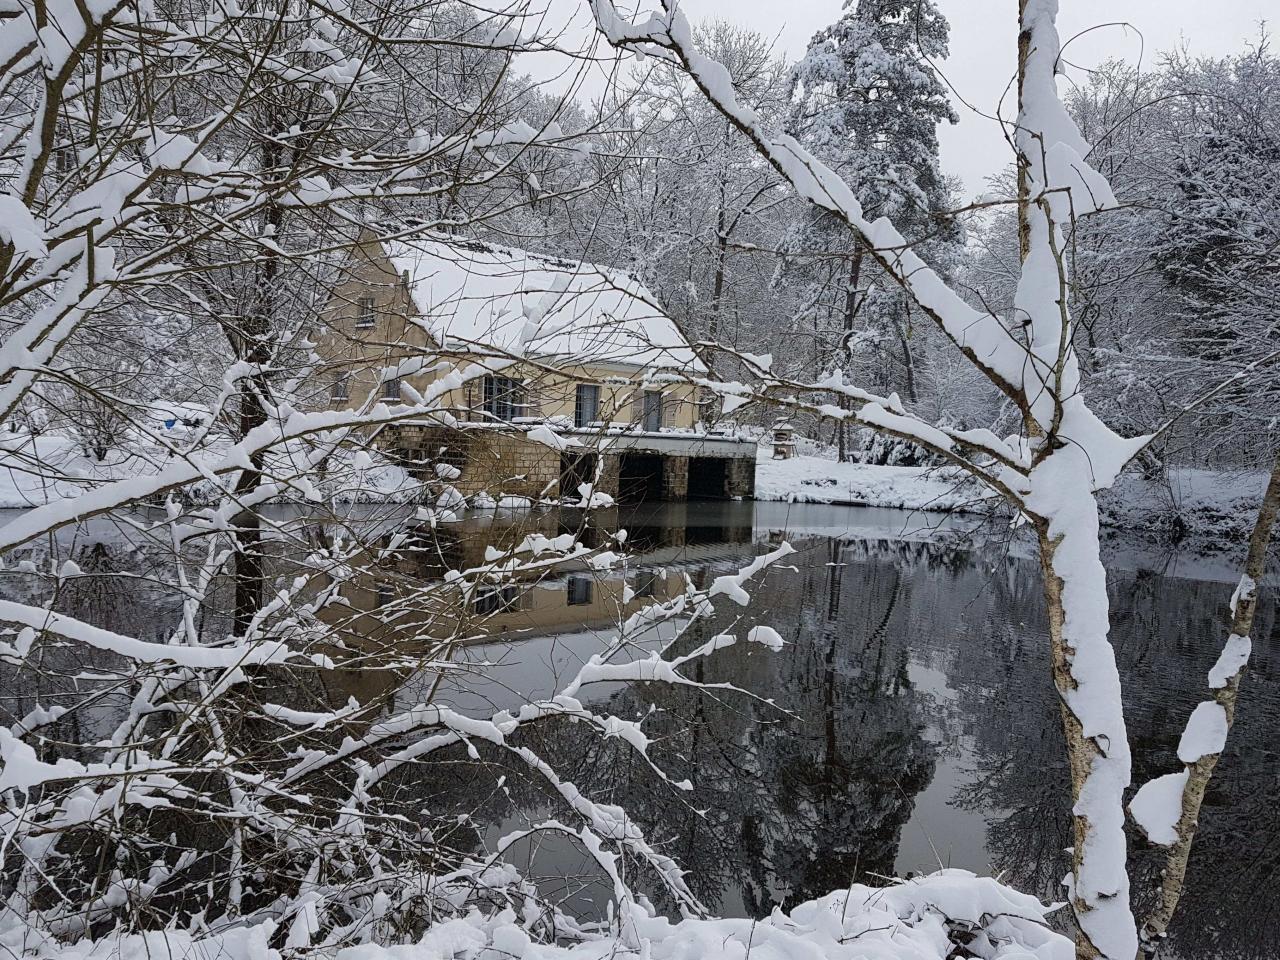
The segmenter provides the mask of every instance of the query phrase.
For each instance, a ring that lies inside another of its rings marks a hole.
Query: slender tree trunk
[[[238,426],[239,440],[266,423],[268,414],[265,406],[271,387],[265,368],[271,359],[272,305],[281,270],[280,256],[272,252],[258,268],[253,301],[236,336],[239,357],[258,370],[244,381],[239,393]],[[265,580],[261,523],[258,507],[254,505],[240,512],[235,518],[236,544],[233,629],[237,636],[245,635],[262,605]],[[263,453],[251,455],[249,467],[241,472],[235,487],[237,500],[256,493],[262,482]],[[267,210],[266,219],[276,237],[280,236],[284,218],[282,209],[274,205]],[[273,148],[267,152],[267,170],[273,169],[279,153]]]
[[[913,351],[911,347],[908,322],[898,322],[896,307],[893,326],[901,349],[904,368],[904,390],[907,401],[913,404],[917,402],[917,398]]]
[[[852,335],[859,307],[858,294],[858,287],[864,255],[863,248],[859,246],[851,259],[844,300],[842,345],[844,354],[848,355],[848,348]],[[839,435],[838,458],[840,462],[847,462],[849,458],[846,423],[842,420],[839,427]],[[842,396],[840,402],[842,407],[848,409],[848,399]]]
[[[1032,159],[1018,154],[1017,159],[1017,214],[1020,262],[1025,262],[1030,252],[1031,239],[1029,213],[1030,196],[1028,166]],[[1019,105],[1024,102],[1024,90],[1027,64],[1031,48],[1031,28],[1025,17],[1027,0],[1018,0],[1019,11],[1018,62],[1017,93]]]
[[[1220,665],[1226,663],[1235,668],[1230,674],[1216,679],[1222,684],[1212,690],[1212,699],[1225,713],[1228,734],[1234,721],[1240,684],[1247,665],[1251,634],[1258,600],[1258,587],[1264,575],[1266,556],[1280,509],[1280,454],[1277,454],[1251,536],[1242,579],[1232,599],[1230,633]],[[1198,826],[1201,806],[1220,754],[1212,752],[1185,766],[1188,776],[1182,797],[1181,815],[1176,827],[1177,840],[1168,848],[1156,904],[1141,927],[1141,956],[1154,957],[1158,952],[1183,893],[1189,857]]]
[[[720,201],[717,219],[716,263],[714,273],[711,316],[709,327],[709,339],[714,342],[718,341],[727,258],[726,207],[725,188],[722,182],[720,192]]]

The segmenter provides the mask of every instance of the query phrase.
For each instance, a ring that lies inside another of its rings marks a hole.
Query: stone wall
[[[688,495],[689,467],[690,458],[685,456],[663,456],[662,499],[668,501],[685,501]]]
[[[756,465],[755,457],[749,458],[732,458],[728,460],[726,471],[726,495],[731,498],[752,499],[755,493]]]
[[[437,463],[446,463],[460,470],[462,476],[452,484],[467,497],[484,491],[497,498],[505,495],[547,499],[576,495],[576,490],[561,491],[561,480],[568,465],[561,453],[543,444],[531,441],[519,430],[457,429],[438,425],[400,424],[387,427],[378,435],[377,446],[402,461],[419,477],[434,478]],[[662,501],[683,502],[689,497],[691,460],[689,456],[644,454],[662,459],[660,488]],[[724,458],[724,497],[750,499],[755,493],[755,457]],[[594,489],[615,498],[619,497],[621,462],[627,451],[600,453],[601,472]]]
[[[561,463],[560,453],[543,444],[529,441],[522,433],[492,430],[458,430],[445,427],[408,424],[388,427],[378,436],[379,445],[396,457],[404,459],[415,474],[429,478],[435,475],[435,464],[444,462],[460,470],[462,475],[452,484],[467,497],[484,491],[495,497],[519,496],[537,499],[558,497]]]

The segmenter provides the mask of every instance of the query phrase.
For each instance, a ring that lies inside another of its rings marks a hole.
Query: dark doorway
[[[663,459],[660,455],[641,453],[625,453],[620,456],[619,475],[619,502],[626,503],[652,502],[662,500],[663,466]]]
[[[688,498],[692,500],[720,500],[727,499],[727,460],[723,458],[697,457],[689,460]]]

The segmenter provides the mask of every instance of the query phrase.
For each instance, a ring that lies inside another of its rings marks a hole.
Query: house
[[[461,238],[430,235],[387,244],[370,237],[359,247],[323,315],[323,331],[317,342],[332,408],[357,407],[377,398],[396,403],[409,391],[435,391],[440,413],[383,428],[377,444],[420,470],[459,474],[453,484],[465,495],[519,496],[540,499],[577,496],[582,483],[620,500],[750,497],[754,491],[755,443],[701,429],[698,389],[677,376],[705,370],[689,343],[641,285],[617,271]]]

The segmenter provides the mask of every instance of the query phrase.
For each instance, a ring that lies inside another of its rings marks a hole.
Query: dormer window
[[[369,296],[363,296],[358,299],[355,325],[357,329],[368,329],[374,327],[376,318],[374,297]]]

